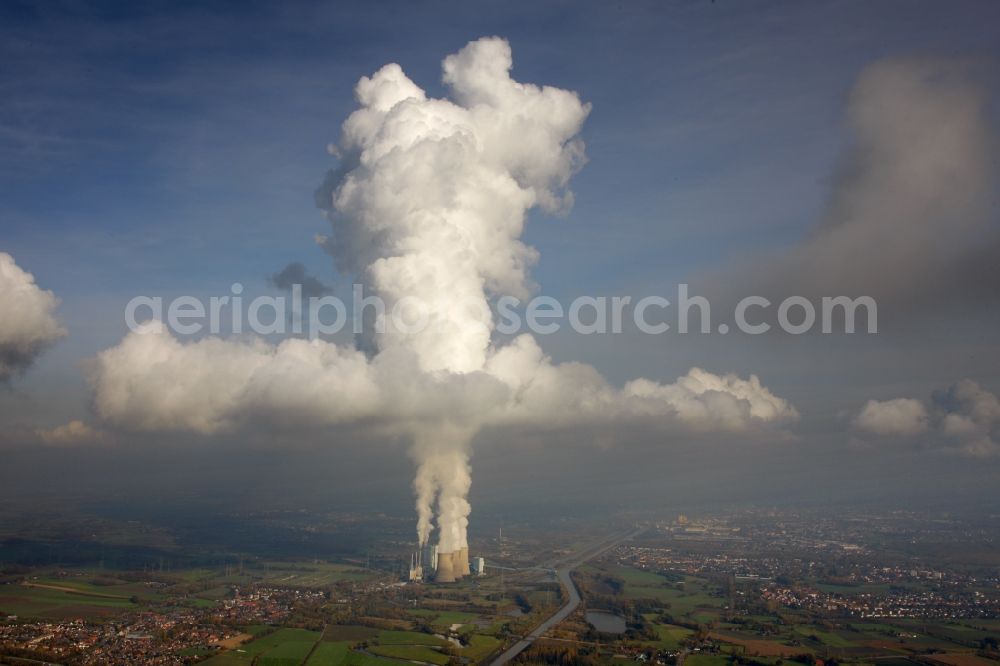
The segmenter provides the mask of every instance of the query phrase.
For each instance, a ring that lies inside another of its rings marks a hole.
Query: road
[[[571,561],[556,568],[556,574],[558,579],[567,591],[568,597],[567,603],[539,625],[534,630],[496,658],[490,666],[501,666],[509,662],[526,649],[535,641],[574,612],[579,606],[581,599],[577,588],[570,575],[573,570],[585,562],[596,557],[622,542],[642,533],[645,529],[636,529],[610,538],[584,550],[582,554],[573,557]]]

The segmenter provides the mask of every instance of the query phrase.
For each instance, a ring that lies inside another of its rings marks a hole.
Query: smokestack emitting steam
[[[344,122],[340,151],[346,163],[358,163],[331,189],[331,217],[335,234],[325,242],[344,270],[356,271],[384,302],[387,313],[405,298],[423,305],[427,322],[416,331],[389,324],[375,331],[371,340],[381,355],[402,349],[412,353],[422,372],[464,374],[483,370],[488,360],[493,326],[488,297],[499,292],[526,295],[526,270],[537,254],[519,240],[528,208],[539,206],[554,212],[571,204],[571,196],[563,190],[584,156],[581,141],[574,139],[590,109],[573,92],[518,83],[510,78],[511,52],[507,41],[493,37],[472,42],[443,61],[444,79],[453,99],[431,99],[393,63],[357,83],[356,95],[361,107]],[[440,549],[439,580],[469,573],[467,534],[470,484],[469,443],[481,424],[481,413],[441,415],[439,420],[413,425],[413,454],[418,467],[414,483],[420,547],[429,541],[435,515]]]

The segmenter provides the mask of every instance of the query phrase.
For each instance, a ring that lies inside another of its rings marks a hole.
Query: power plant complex
[[[468,548],[464,547],[451,552],[440,552],[438,545],[427,545],[411,554],[411,560],[408,578],[411,582],[424,581],[431,581],[439,583],[452,583],[474,572],[470,563]],[[483,558],[478,557],[474,559],[475,564],[474,571],[478,575],[485,573],[485,562]]]

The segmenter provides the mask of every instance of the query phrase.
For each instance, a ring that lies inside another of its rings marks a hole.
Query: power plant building
[[[481,575],[485,567],[484,558],[475,558],[475,567],[471,566],[467,546],[451,552],[440,552],[438,545],[427,545],[411,554],[411,558],[408,581],[415,582],[431,579],[439,583],[451,583],[474,573]]]
[[[421,555],[419,551],[418,551],[411,554],[411,560],[407,579],[411,582],[418,582],[423,580],[423,569],[420,557]]]
[[[428,544],[424,546],[422,554],[422,562],[424,566],[426,566],[429,571],[435,571],[438,566],[438,546],[435,545]]]

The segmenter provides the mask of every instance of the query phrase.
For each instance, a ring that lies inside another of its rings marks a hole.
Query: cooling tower
[[[456,553],[438,553],[438,565],[435,580],[439,583],[452,583],[456,581],[456,574],[454,565],[454,561]]]
[[[456,559],[454,566],[456,577],[460,577],[470,575],[470,568],[468,547],[463,547],[454,554]]]

